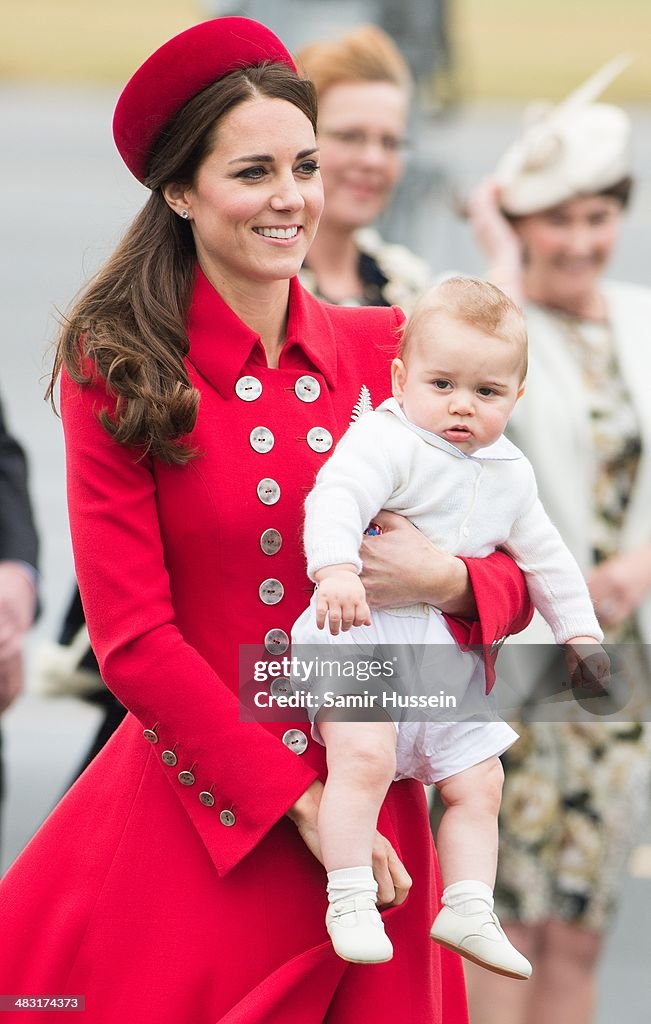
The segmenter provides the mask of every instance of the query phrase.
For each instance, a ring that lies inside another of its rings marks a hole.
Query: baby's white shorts
[[[292,657],[300,664],[315,666],[338,664],[338,671],[312,672],[309,677],[292,676],[293,690],[311,694],[312,705],[307,708],[315,740],[323,742],[316,719],[320,710],[339,697],[351,711],[346,718],[368,720],[363,707],[380,708],[397,726],[396,779],[416,778],[429,786],[493,756],[501,754],[517,740],[517,733],[497,715],[491,696],[486,695],[484,663],[478,652],[460,650],[441,612],[431,607],[427,616],[398,615],[374,608],[371,626],[354,627],[333,637],[328,628],[316,629],[315,594],[310,604],[295,623],[292,632]],[[388,675],[373,675],[369,669],[371,664],[388,666]]]

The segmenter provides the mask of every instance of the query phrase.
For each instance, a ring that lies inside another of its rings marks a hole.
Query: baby
[[[392,363],[392,397],[352,425],[320,472],[306,503],[305,542],[310,578],[318,584],[310,606],[294,624],[293,644],[358,644],[371,649],[388,645],[424,645],[436,672],[436,651],[430,645],[455,644],[442,614],[431,606],[374,610],[372,621],[360,575],[362,567],[358,553],[365,528],[381,508],[405,515],[436,547],[463,556],[485,556],[499,547],[511,555],[525,572],[530,596],[551,627],[557,643],[568,645],[568,667],[585,670],[580,645],[590,645],[590,670],[598,680],[608,676],[610,662],[598,644],[603,638],[581,572],[539,503],[531,464],[502,434],[515,404],[523,392],[527,365],[526,327],[519,309],[493,285],[471,278],[451,278],[431,289],[419,302],[403,334],[399,356]],[[327,706],[310,713],[315,737],[327,747],[328,775],[320,807],[318,829],[328,880],[327,928],[336,952],[344,959],[361,963],[383,962],[393,955],[377,906],[371,854],[379,810],[392,779],[412,777],[437,786],[446,809],[436,838],[443,882],[442,906],[431,929],[431,938],[489,969],[514,978],[529,978],[532,966],[509,942],[492,908],[497,858],[497,821],[502,785],[501,755],[518,736],[489,710],[475,712],[487,698],[483,665],[476,653],[448,647],[458,657],[454,669],[427,683],[457,687],[460,702],[472,695],[474,714],[453,721],[395,722],[387,715],[376,721],[341,721]]]

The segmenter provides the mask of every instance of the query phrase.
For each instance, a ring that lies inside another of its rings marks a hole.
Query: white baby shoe
[[[525,980],[531,976],[532,970],[531,964],[511,943],[502,929],[497,915],[488,908],[473,914],[463,914],[447,906],[443,906],[432,926],[430,934],[434,941],[458,953],[473,962],[491,971],[512,978]]]
[[[393,955],[393,947],[385,932],[384,925],[373,898],[367,895],[357,895],[341,899],[329,905],[326,916],[326,926],[336,953],[344,960],[354,963],[381,963],[390,960]]]

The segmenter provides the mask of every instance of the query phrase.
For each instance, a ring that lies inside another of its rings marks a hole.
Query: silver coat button
[[[294,387],[295,393],[300,400],[307,403],[312,403],[318,399],[321,390],[319,382],[312,376],[308,375],[304,375],[297,379]]]
[[[284,586],[276,579],[272,578],[268,578],[261,583],[259,589],[259,596],[262,602],[267,605],[274,605],[281,601],[284,595]]]
[[[279,484],[273,478],[264,478],[257,484],[257,494],[260,501],[266,505],[274,505],[279,501],[281,492]]]
[[[306,751],[308,744],[308,739],[306,735],[302,730],[296,729],[289,729],[284,734],[281,741],[290,749],[300,755]]]
[[[283,678],[274,678],[271,683],[269,690],[272,697],[285,696],[292,694],[292,688],[289,679]]]
[[[192,786],[195,782],[195,776],[190,770],[186,770],[182,771],[178,774],[178,779],[181,784],[185,786]]]
[[[224,826],[228,827],[232,827],[235,823],[236,819],[234,813],[229,810],[222,810],[219,815],[220,821]]]
[[[275,441],[274,435],[269,428],[262,426],[258,426],[251,431],[250,436],[250,443],[253,449],[259,453],[267,453],[273,448]]]
[[[202,791],[199,795],[199,799],[201,803],[205,806],[210,807],[214,806],[215,799],[212,793],[208,791]]]
[[[154,730],[148,729],[143,730],[143,737],[149,742],[153,744],[158,743],[159,739],[157,734]]]
[[[162,762],[169,766],[176,766],[178,759],[175,753],[171,750],[164,750],[161,755]]]
[[[269,528],[263,532],[260,538],[260,545],[263,552],[267,555],[275,555],[280,549],[282,545],[282,537],[279,531],[273,528]]]
[[[307,443],[312,450],[318,453],[324,453],[330,450],[333,444],[333,438],[331,433],[326,428],[318,427],[311,428],[307,435]]]
[[[285,631],[279,628],[273,628],[266,633],[264,640],[264,645],[267,652],[276,655],[281,655],[285,653],[289,646],[289,636]]]
[[[235,385],[235,392],[240,399],[247,402],[252,402],[259,398],[262,392],[262,385],[259,379],[251,375],[247,375],[238,379]]]

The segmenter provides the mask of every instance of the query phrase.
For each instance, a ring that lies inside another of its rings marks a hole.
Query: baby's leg
[[[326,925],[336,952],[344,959],[359,963],[383,962],[391,958],[393,950],[376,907],[377,888],[372,869],[372,853],[379,811],[395,772],[396,729],[391,721],[366,722],[337,721],[334,716],[322,711],[318,718],[318,725],[327,750],[328,775],[320,804],[318,826],[323,859],[328,875],[328,909]]]
[[[436,783],[445,809],[437,835],[436,842],[444,888],[465,879],[474,879],[485,883],[492,891],[495,883],[498,846],[498,819],[504,774],[499,758],[493,757]]]
[[[320,806],[318,826],[323,860],[327,871],[363,865],[371,866],[373,845],[379,811],[395,773],[396,728],[390,720],[368,722],[352,721],[339,721],[325,710],[320,713],[317,721],[327,752],[328,774]]]
[[[503,780],[503,770],[498,758],[494,756],[437,783],[445,809],[436,839],[444,888],[442,899],[443,906],[432,927],[432,938],[492,971],[511,977],[525,979],[531,975],[531,965],[510,943],[493,911],[493,891],[496,873],[498,844],[498,816]]]

